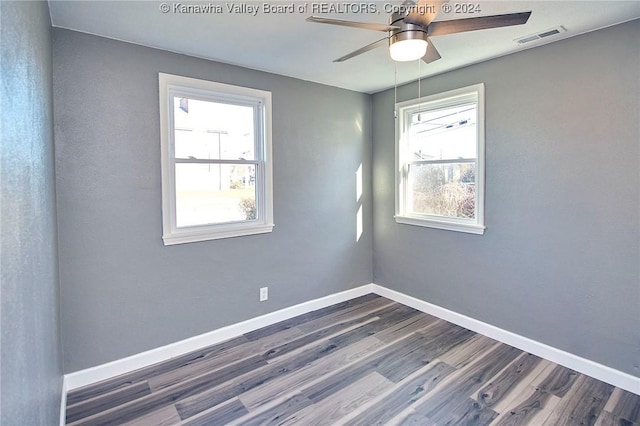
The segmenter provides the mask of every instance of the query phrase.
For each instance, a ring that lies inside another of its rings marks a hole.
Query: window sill
[[[165,246],[172,245],[213,240],[245,236],[268,233],[272,232],[274,224],[260,224],[252,226],[231,226],[220,229],[208,229],[204,230],[193,229],[181,231],[177,231],[163,235],[163,241]]]
[[[486,228],[485,226],[476,224],[455,222],[449,221],[429,219],[410,217],[397,215],[394,216],[396,223],[410,225],[419,226],[452,231],[483,235]]]

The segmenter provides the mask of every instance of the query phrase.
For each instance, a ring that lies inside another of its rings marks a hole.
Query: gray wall
[[[63,345],[65,350],[65,372],[72,372],[131,355],[269,312],[372,282],[371,188],[371,96],[265,73],[254,71],[60,29],[54,29],[54,80],[56,156],[62,310]],[[158,90],[158,71],[272,91],[273,103],[274,210],[276,227],[270,234],[164,247],[162,243]],[[356,169],[364,163],[364,236],[356,242]],[[269,285],[269,302],[258,303],[259,287]]]
[[[374,95],[374,149],[373,153],[374,221],[374,282],[640,377],[640,192],[639,161],[640,21],[635,21],[437,76],[424,81],[421,91],[431,94],[481,82],[486,84],[486,235],[480,236],[398,224],[394,223],[394,131],[392,119],[393,91],[387,91]],[[413,85],[399,89],[399,100],[416,98],[417,87]]]
[[[53,138],[51,32],[47,2],[13,2],[1,1],[0,6],[0,38],[2,42],[0,52],[0,99],[2,111],[0,125],[0,162],[1,290],[1,409],[0,424],[5,425],[50,425],[58,422],[62,384],[62,358],[60,349],[58,275],[57,262]]]

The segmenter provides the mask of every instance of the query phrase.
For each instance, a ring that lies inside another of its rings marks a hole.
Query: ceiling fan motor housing
[[[405,40],[421,40],[428,41],[427,30],[424,26],[418,24],[410,23],[404,21],[405,15],[400,13],[393,13],[389,24],[400,28],[389,31],[389,47],[397,42]]]

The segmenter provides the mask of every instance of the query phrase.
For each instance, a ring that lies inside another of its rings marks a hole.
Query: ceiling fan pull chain
[[[394,61],[394,119],[397,119],[397,62]]]
[[[422,62],[419,58],[418,63],[418,97],[420,104],[419,103],[418,118],[418,122],[422,121],[421,120],[422,101],[421,96],[421,62]]]

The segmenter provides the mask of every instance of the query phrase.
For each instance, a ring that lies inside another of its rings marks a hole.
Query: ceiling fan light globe
[[[423,57],[426,52],[428,44],[426,40],[420,39],[407,39],[405,40],[400,40],[390,45],[389,48],[390,55],[393,60],[399,62],[415,61]]]

